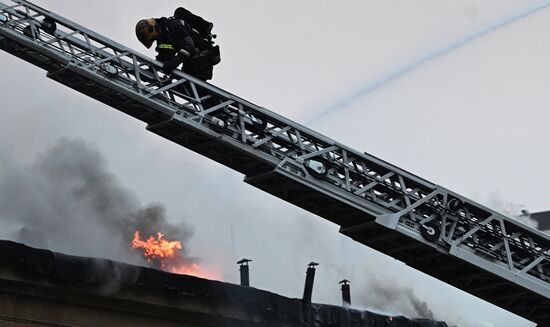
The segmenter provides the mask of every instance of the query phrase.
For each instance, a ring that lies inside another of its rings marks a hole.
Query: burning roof
[[[219,280],[220,278],[216,272],[207,270],[203,267],[195,260],[190,260],[182,255],[183,244],[177,240],[169,240],[165,239],[164,234],[158,231],[156,238],[152,235],[146,239],[142,239],[139,231],[135,231],[131,245],[134,249],[142,251],[142,255],[152,267],[165,271],[180,274],[190,275],[203,278]]]
[[[384,326],[431,326],[444,327],[445,323],[428,320],[410,320],[403,317],[389,317],[368,312],[330,305],[311,304],[257,289],[185,275],[180,275],[149,268],[134,266],[102,259],[70,256],[49,251],[31,248],[21,244],[8,241],[0,241],[0,321],[31,323],[39,322],[44,325],[83,326],[114,325],[149,326],[153,325],[172,326],[313,326],[371,326],[375,327]]]

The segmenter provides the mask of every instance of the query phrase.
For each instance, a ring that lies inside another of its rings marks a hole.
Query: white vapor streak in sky
[[[378,79],[371,82],[365,85],[354,93],[337,101],[332,105],[326,108],[318,113],[308,121],[306,125],[310,125],[319,119],[327,115],[338,111],[350,105],[359,99],[412,71],[427,62],[444,56],[484,36],[492,33],[517,21],[532,15],[550,6],[550,0],[547,0],[542,3],[499,21],[463,38],[444,47],[435,50],[426,54],[413,62],[399,68]]]

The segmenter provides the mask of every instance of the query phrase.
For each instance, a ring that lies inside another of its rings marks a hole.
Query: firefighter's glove
[[[175,58],[171,60],[165,62],[162,68],[162,71],[167,74],[172,72],[177,66],[175,62],[174,61]]]
[[[177,56],[172,59],[165,62],[163,66],[162,71],[166,73],[170,73],[180,65],[188,59],[189,59],[190,55],[186,50],[180,50]]]
[[[178,65],[185,62],[186,61],[190,58],[190,53],[187,51],[182,49],[182,50],[179,51],[177,55],[174,59],[177,60],[178,64]]]

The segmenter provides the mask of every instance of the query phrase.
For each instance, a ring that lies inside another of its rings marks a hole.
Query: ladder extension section
[[[550,237],[540,232],[442,187],[414,175],[369,154],[356,151],[299,124],[177,70],[167,77],[160,72],[160,63],[56,14],[23,0],[6,0],[8,4],[0,3],[0,48],[47,71],[48,77],[147,123],[148,130],[245,174],[245,182],[342,226],[340,232],[357,241],[402,261],[408,265],[481,298],[542,325],[550,325]]]

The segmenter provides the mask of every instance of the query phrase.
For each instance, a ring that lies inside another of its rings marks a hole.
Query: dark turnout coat
[[[212,39],[210,34],[213,24],[194,14],[185,9],[180,7],[175,12],[173,17],[168,18],[164,17],[156,19],[160,30],[160,34],[157,43],[156,51],[158,52],[156,59],[164,63],[174,60],[180,50],[184,50],[188,52],[190,57],[183,62],[182,70],[202,80],[208,80],[212,78],[212,72],[213,66],[220,62],[220,58],[219,47],[213,45]]]

